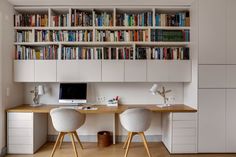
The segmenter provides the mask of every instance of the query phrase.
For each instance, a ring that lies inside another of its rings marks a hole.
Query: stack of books
[[[156,14],[155,16],[156,26],[180,26],[178,27],[190,26],[190,21],[189,12],[181,12],[177,13],[161,14]]]
[[[18,30],[16,34],[16,42],[33,42],[33,40],[34,40],[32,31],[20,31]]]
[[[119,13],[116,17],[116,25],[119,26],[153,26],[153,19],[152,12],[146,12],[144,13],[128,14],[129,13],[120,14]]]
[[[56,60],[58,57],[57,53],[58,51],[58,46],[53,46],[35,47],[17,46],[16,48],[15,59],[18,60]]]
[[[93,25],[93,21],[92,21],[93,19],[92,12],[85,11],[81,11],[76,9],[72,9],[71,20],[71,26],[91,26]]]
[[[48,25],[48,15],[46,14],[42,15],[38,14],[31,15],[27,14],[16,14],[18,15],[14,15],[14,26],[19,27],[47,27]]]
[[[65,27],[69,26],[69,14],[66,14],[62,15],[56,15],[51,17],[52,23],[52,27]]]
[[[148,41],[148,30],[116,30],[114,31],[108,30],[104,31],[96,31],[95,38],[96,36],[96,41],[101,42],[124,42],[137,41],[141,41],[143,42]]]
[[[189,42],[190,40],[190,34],[189,30],[164,30],[155,29],[151,30],[151,41],[159,41],[180,42]]]
[[[113,15],[114,14],[105,12],[99,13],[97,13],[96,11],[95,16],[95,26],[113,26]]]

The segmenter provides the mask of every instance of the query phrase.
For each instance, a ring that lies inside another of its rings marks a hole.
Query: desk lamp
[[[36,85],[32,91],[29,91],[34,94],[33,100],[34,104],[31,106],[39,106],[40,104],[39,100],[40,96],[44,95],[44,89],[43,85],[38,85],[37,87]]]
[[[153,84],[153,85],[150,90],[150,92],[154,95],[158,94],[157,93],[163,97],[164,101],[164,105],[166,105],[168,100],[168,98],[166,96],[167,93],[171,92],[171,90],[166,90],[164,86],[163,85],[159,86],[157,84]]]

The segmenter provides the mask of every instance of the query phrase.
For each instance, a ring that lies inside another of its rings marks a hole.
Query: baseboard
[[[7,153],[7,147],[3,147],[1,150],[0,155],[0,157],[4,157]]]
[[[83,142],[97,142],[97,136],[95,135],[79,135],[80,140]],[[148,142],[161,142],[162,140],[162,135],[146,135],[146,138]],[[127,136],[125,135],[117,135],[116,137],[116,141],[119,142],[124,142],[126,140]],[[57,137],[57,135],[48,135],[48,141],[52,142],[56,141]],[[133,137],[132,141],[135,142],[142,142],[141,138],[137,135]],[[70,138],[67,134],[64,139],[64,141],[70,141]]]

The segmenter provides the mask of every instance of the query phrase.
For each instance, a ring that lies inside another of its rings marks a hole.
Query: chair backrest
[[[82,114],[74,109],[66,108],[56,108],[51,110],[50,113],[52,120],[53,125],[55,129],[59,132],[70,132],[75,131],[84,124],[86,116],[83,114]]]
[[[120,120],[123,127],[127,130],[131,132],[143,132],[147,130],[150,126],[152,118],[152,112],[150,110],[142,108],[132,108],[134,109],[129,109],[125,111],[121,114],[120,115]]]

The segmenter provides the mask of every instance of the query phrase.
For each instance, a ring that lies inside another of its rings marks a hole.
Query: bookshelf
[[[15,77],[15,82],[75,82],[79,81],[88,82],[151,82],[155,81],[168,82],[191,82],[191,57],[190,38],[191,34],[190,9],[186,6],[175,8],[153,6],[148,8],[134,8],[130,7],[126,8],[118,7],[101,8],[63,7],[43,7],[39,8],[29,7],[15,7],[14,23],[15,37],[15,63],[18,67],[15,70],[15,75],[22,75],[28,71],[28,65],[35,70],[30,69],[31,80],[28,80],[23,77]],[[55,77],[44,79],[41,76],[39,80],[36,74],[45,75],[49,73],[45,67],[44,62],[49,66],[52,64],[53,69],[49,70],[51,72],[55,69]],[[172,73],[177,75],[173,77],[171,70],[173,65],[177,71],[182,71],[181,74],[174,72]],[[154,72],[158,70],[160,76],[169,73],[161,79]],[[73,76],[79,72],[80,76]],[[185,79],[180,75],[186,75]],[[92,68],[96,66],[100,68]],[[98,70],[96,73],[94,69]],[[68,72],[61,72],[64,70]],[[87,73],[94,73],[88,75]]]

